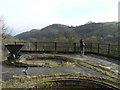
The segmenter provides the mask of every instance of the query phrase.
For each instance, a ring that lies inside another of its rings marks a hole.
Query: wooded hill
[[[118,31],[117,31],[118,29],[117,22],[113,22],[99,23],[89,22],[91,23],[83,24],[85,25],[75,26],[70,26],[59,24],[53,24],[46,27],[42,29],[33,29],[27,32],[24,32],[15,36],[17,38],[22,40],[37,41],[41,41],[48,42],[46,41],[55,42],[77,42],[81,39],[83,39],[90,42],[93,42],[98,43],[96,42],[103,43],[115,43],[113,44],[117,43],[118,39],[117,40],[118,36]]]

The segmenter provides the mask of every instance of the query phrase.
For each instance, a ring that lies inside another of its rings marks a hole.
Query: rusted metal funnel
[[[24,45],[18,44],[7,44],[9,45],[5,45],[5,46],[8,50],[10,53],[9,57],[7,58],[10,59],[18,59],[20,56],[19,52],[20,50]]]

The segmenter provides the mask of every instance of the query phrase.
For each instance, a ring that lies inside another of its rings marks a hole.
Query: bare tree
[[[8,30],[8,26],[7,26],[3,17],[0,17],[0,27],[1,33],[0,31],[2,38],[2,40],[5,40],[7,37],[8,34],[9,36],[11,32],[12,31]]]

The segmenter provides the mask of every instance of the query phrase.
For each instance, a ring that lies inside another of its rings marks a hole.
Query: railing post
[[[97,50],[99,54],[100,47],[100,44],[98,42],[98,50]]]
[[[37,51],[37,42],[35,42],[35,51]]]
[[[15,40],[15,45],[17,43]]]
[[[110,55],[110,44],[108,44],[108,55]]]
[[[91,52],[94,52],[92,51],[93,49],[93,44],[91,42]]]
[[[118,43],[117,54],[118,52],[117,57],[120,58],[120,45]]]
[[[57,50],[57,44],[58,43],[54,42],[54,47],[55,45],[54,49],[55,47],[55,53]]]
[[[74,50],[74,54],[76,51],[76,43],[73,43]]]

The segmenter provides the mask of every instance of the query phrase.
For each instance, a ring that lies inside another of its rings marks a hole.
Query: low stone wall
[[[43,59],[43,60],[52,59],[59,60],[67,62],[71,62],[74,60],[72,58],[64,56],[61,56],[57,55],[59,56],[55,55],[25,55],[23,56],[22,57],[21,55],[20,60],[8,60],[4,61],[4,64],[11,65],[9,66],[23,67],[48,67],[48,63],[43,64],[43,65],[29,64],[21,62],[20,62],[22,59],[27,60],[31,60],[38,59],[36,60]]]

